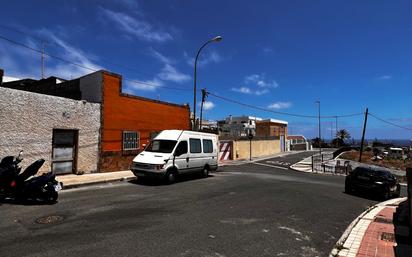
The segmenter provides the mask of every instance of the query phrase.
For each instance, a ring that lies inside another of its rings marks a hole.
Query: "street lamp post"
[[[199,49],[196,56],[194,66],[194,93],[193,112],[193,130],[197,130],[196,121],[196,86],[197,68],[197,61],[201,51],[206,45],[212,42],[218,42],[222,40],[222,38],[221,36],[217,36],[213,38],[204,43]]]
[[[320,101],[316,101],[316,102],[318,105],[318,130],[319,146],[319,152],[320,156],[322,154],[321,137],[321,125],[320,110]]]

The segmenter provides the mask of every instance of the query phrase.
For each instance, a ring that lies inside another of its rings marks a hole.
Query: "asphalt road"
[[[318,153],[318,151],[304,151],[306,152],[301,152],[294,154],[290,154],[286,155],[262,160],[256,162],[262,164],[263,164],[280,167],[281,168],[288,168],[293,164],[298,162],[306,158]]]
[[[0,256],[162,256],[214,256],[218,257],[225,256],[326,256],[351,221],[376,201],[343,193],[344,177],[339,176],[302,173],[253,164],[246,164],[238,166],[228,166],[206,179],[186,178],[181,182],[168,186],[152,182],[143,184],[124,182],[63,191],[60,195],[59,202],[53,205],[31,205],[27,206],[4,203],[0,207]],[[50,224],[37,224],[36,219],[50,215],[60,216],[63,220]]]

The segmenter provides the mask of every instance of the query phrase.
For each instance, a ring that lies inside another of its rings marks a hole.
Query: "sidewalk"
[[[366,257],[375,256],[390,257],[398,256],[403,257],[412,256],[412,241],[409,235],[409,228],[405,222],[407,213],[406,198],[397,198],[380,203],[370,208],[355,219],[336,244],[334,249],[330,252],[330,257]]]
[[[109,172],[101,173],[95,173],[79,175],[72,174],[66,175],[60,175],[56,176],[56,180],[63,183],[63,189],[67,189],[95,184],[113,182],[117,181],[130,180],[135,178],[134,174],[129,170],[124,171]]]

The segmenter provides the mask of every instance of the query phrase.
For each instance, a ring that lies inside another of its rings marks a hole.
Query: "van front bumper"
[[[152,171],[146,170],[132,169],[133,174],[137,177],[144,177],[159,178],[163,178],[165,176],[166,172],[164,171]]]

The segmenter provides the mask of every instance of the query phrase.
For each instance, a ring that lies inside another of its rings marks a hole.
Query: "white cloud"
[[[45,50],[46,54],[45,59],[45,77],[54,76],[66,79],[76,78],[103,68],[101,67],[92,60],[91,55],[65,41],[60,37],[56,36],[54,32],[46,29],[35,31],[43,36],[47,41],[59,46],[59,47],[54,46],[53,49],[58,50],[54,55],[73,63],[79,64],[80,66],[73,65],[63,61],[61,61],[47,55],[50,51],[52,44],[48,45],[46,44]],[[16,48],[11,45],[10,46],[4,45],[4,48],[0,43],[0,66],[5,69],[5,73],[15,77],[24,78],[40,78],[40,66],[39,64],[40,58],[39,54],[26,49]],[[35,42],[27,39],[24,43],[36,49],[40,49],[42,47]],[[88,70],[79,66],[88,67]]]
[[[205,101],[203,104],[203,109],[206,110],[210,110],[214,108],[215,106],[215,104],[213,102],[209,101]],[[199,105],[200,106],[201,106],[201,102],[197,104]]]
[[[383,75],[377,78],[379,80],[389,80],[393,77],[389,75]]]
[[[169,64],[165,64],[161,71],[157,76],[161,79],[163,80],[176,82],[179,83],[184,82],[191,79],[192,78],[188,75],[180,72],[175,68]]]
[[[253,75],[246,76],[244,80],[245,83],[249,85],[255,85],[262,88],[274,88],[278,87],[278,83],[274,80],[272,81],[268,81],[266,80],[264,75],[255,74],[251,74]]]
[[[292,104],[291,102],[276,102],[271,104],[267,107],[269,108],[272,109],[284,109],[289,108],[293,105]]]
[[[54,76],[66,78],[72,78],[79,77],[97,70],[103,69],[102,67],[92,61],[85,52],[71,45],[59,38],[49,31],[43,29],[43,34],[48,34],[52,41],[59,45],[63,51],[60,55],[64,58],[72,62],[88,68],[88,69],[83,68],[79,66],[72,65],[65,63],[59,63],[55,66],[50,67],[46,67],[46,72],[47,76]]]
[[[224,59],[218,52],[211,50],[213,51],[206,51],[201,53],[198,59],[197,66],[198,67],[202,67],[207,65],[211,63],[220,63]],[[184,52],[183,55],[186,60],[186,63],[191,66],[194,67],[194,65],[195,57],[192,57],[187,54],[187,52]]]
[[[165,64],[169,64],[174,63],[174,60],[170,59],[172,58],[167,57],[159,52],[155,50],[152,48],[150,48],[151,55],[156,59],[161,62]]]
[[[232,88],[232,92],[233,91],[246,94],[252,94],[252,90],[250,88],[246,87],[241,87],[239,88]]]
[[[236,88],[232,88],[232,92],[233,91],[245,94],[252,94],[260,96],[261,95],[266,94],[270,92],[268,89],[258,90],[252,90],[252,89],[248,87],[242,86],[243,87]]]
[[[159,30],[154,29],[152,24],[146,21],[137,19],[130,16],[124,13],[112,11],[101,7],[100,9],[105,17],[106,17],[116,24],[118,28],[122,30],[130,35],[135,37],[141,40],[152,42],[164,42],[172,39],[173,38],[171,34],[167,32]]]
[[[123,90],[125,93],[134,94],[136,90],[143,91],[155,91],[155,90],[163,85],[163,83],[159,80],[155,78],[151,80],[142,81],[138,80],[125,80],[125,86]]]

